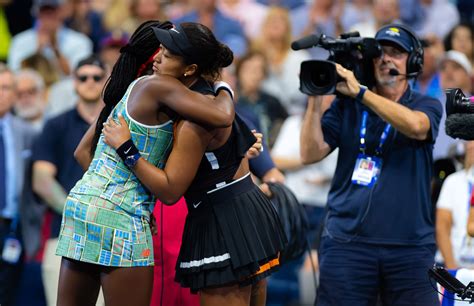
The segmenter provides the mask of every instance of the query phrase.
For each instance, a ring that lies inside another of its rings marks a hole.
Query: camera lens
[[[312,60],[310,61],[306,61],[301,64],[300,81],[300,90],[304,93],[310,95],[320,95],[331,94],[335,92],[335,88],[337,80],[337,74],[336,70],[335,63],[330,61],[316,60]]]

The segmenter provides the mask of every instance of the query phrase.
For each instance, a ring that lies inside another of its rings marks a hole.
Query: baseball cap
[[[472,67],[470,63],[470,62],[465,54],[461,52],[453,50],[449,50],[451,51],[447,51],[441,61],[441,63],[445,62],[446,61],[451,61],[456,63],[462,67],[468,74],[470,76],[472,76]]]
[[[163,46],[168,49],[174,54],[185,57],[189,58],[193,56],[193,47],[183,29],[180,25],[176,25],[176,26],[170,29],[162,29],[157,27],[153,27],[154,34]]]
[[[409,52],[413,51],[415,48],[413,39],[410,33],[409,33],[403,28],[396,25],[384,27],[377,32],[375,36],[375,39],[380,42],[387,41],[392,42],[396,44],[401,47],[404,51]]]

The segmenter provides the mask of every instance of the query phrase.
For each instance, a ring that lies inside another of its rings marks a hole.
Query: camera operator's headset
[[[397,28],[405,31],[411,37],[414,49],[410,51],[407,61],[406,72],[406,78],[414,78],[418,77],[418,75],[422,73],[424,60],[424,50],[421,42],[415,34],[407,27],[403,25],[399,24],[390,24],[381,28],[377,33],[384,31],[390,28]]]

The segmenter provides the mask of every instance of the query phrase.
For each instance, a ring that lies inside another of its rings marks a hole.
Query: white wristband
[[[217,95],[220,89],[221,91],[222,89],[227,90],[230,94],[232,99],[234,99],[234,93],[232,89],[229,84],[223,81],[218,81],[214,83],[214,90]]]

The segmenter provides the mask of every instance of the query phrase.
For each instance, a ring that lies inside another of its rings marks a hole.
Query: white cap
[[[442,63],[448,60],[454,62],[458,64],[467,72],[469,76],[472,76],[472,66],[469,60],[465,54],[461,52],[453,50],[451,50],[446,52],[441,62]]]

